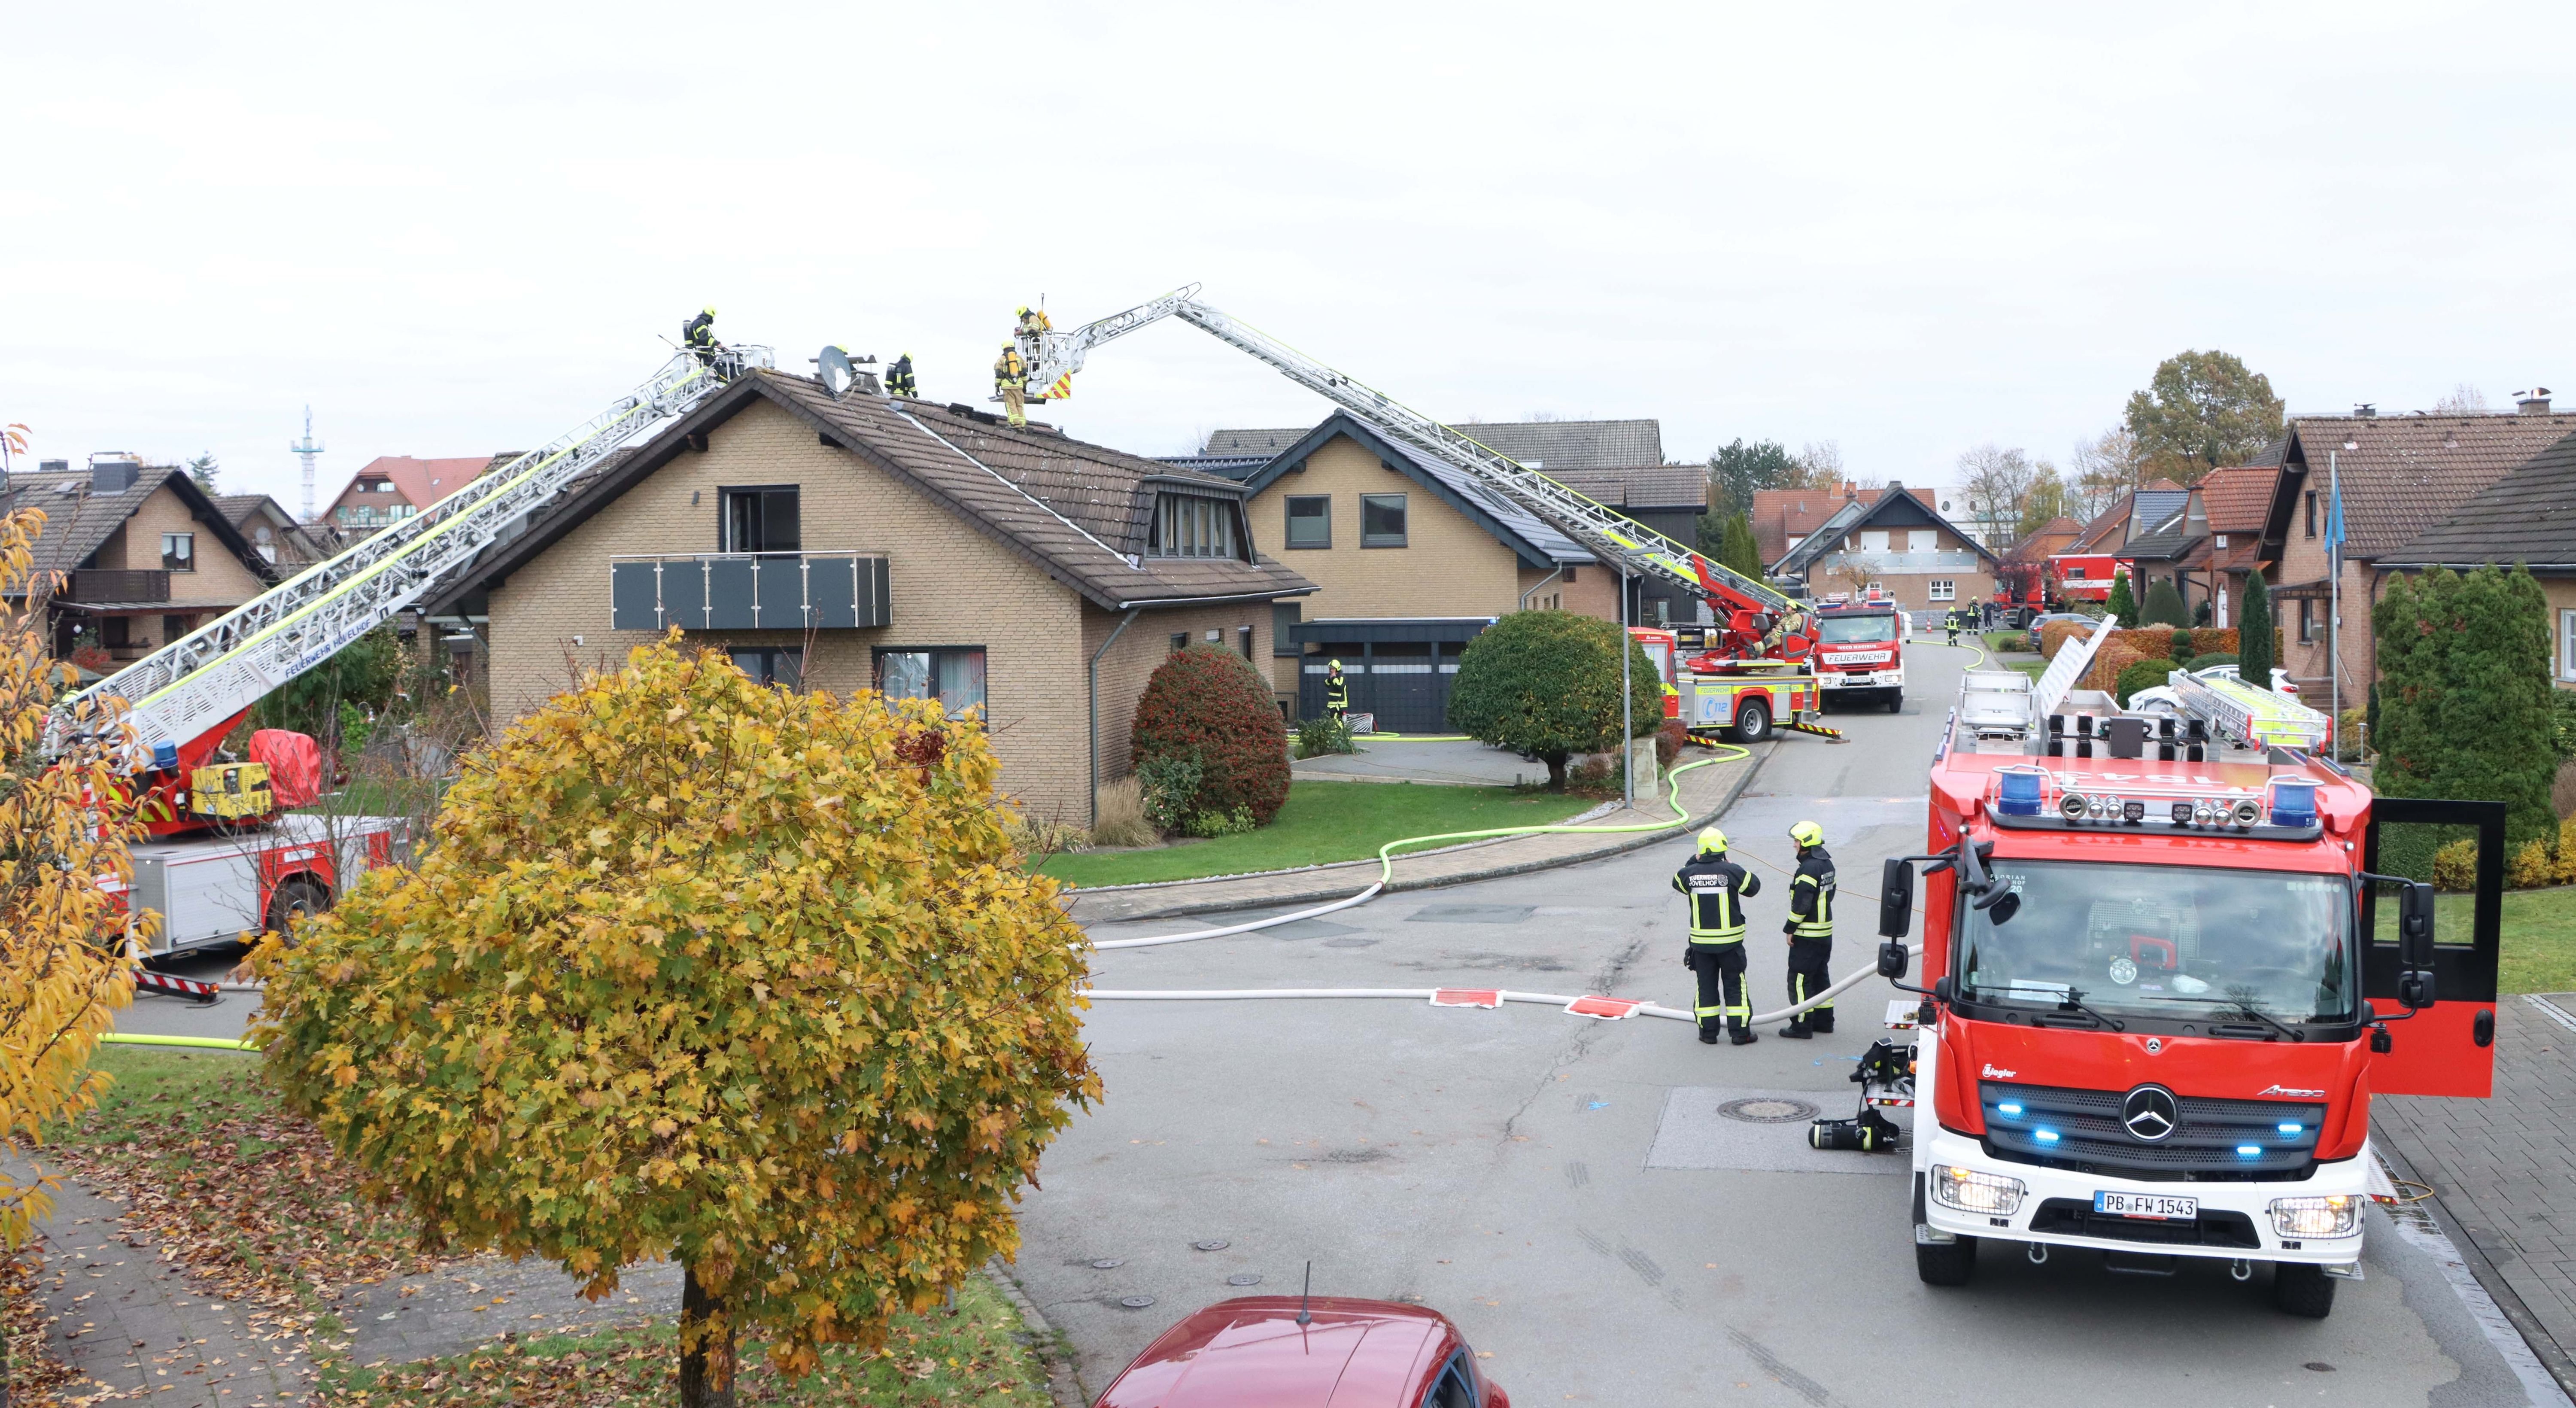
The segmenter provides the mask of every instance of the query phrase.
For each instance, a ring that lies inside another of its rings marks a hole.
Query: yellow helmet
[[[1812,821],[1801,821],[1790,828],[1788,835],[1801,848],[1820,846],[1824,841],[1824,834],[1820,826]]]
[[[1728,839],[1722,830],[1714,826],[1701,830],[1697,839],[1697,851],[1699,855],[1724,854],[1728,848]]]
[[[1019,305],[1014,312],[1018,315],[1024,316],[1032,310],[1026,305]]]
[[[1328,661],[1328,669],[1338,670],[1343,668],[1342,662],[1337,659],[1332,659]]]
[[[717,310],[715,306],[711,304],[703,307],[703,314],[709,317],[713,317],[717,315]]]

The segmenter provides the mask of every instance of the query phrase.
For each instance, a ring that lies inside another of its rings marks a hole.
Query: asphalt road
[[[1812,1153],[1792,1099],[1848,1115],[1852,1059],[1878,1036],[1889,990],[1873,979],[1842,999],[1838,1034],[1813,1041],[1704,1047],[1677,1021],[1593,1022],[1535,1006],[1460,1011],[1406,1002],[1101,1003],[1088,1018],[1107,1098],[1056,1142],[1024,1207],[1020,1275],[1047,1315],[1071,1337],[1093,1392],[1174,1318],[1234,1294],[1294,1292],[1310,1259],[1317,1293],[1416,1298],[1453,1316],[1518,1402],[2048,1405],[2517,1404],[2535,1400],[2418,1231],[2410,1239],[2374,1210],[2365,1282],[2344,1285],[2331,1320],[2295,1321],[2271,1310],[2266,1271],[2240,1286],[2216,1266],[2164,1280],[2108,1275],[2085,1253],[2032,1267],[2009,1247],[1989,1247],[1971,1288],[1929,1289],[1913,1272],[1903,1157]],[[1497,986],[1691,1003],[1679,900],[1666,887],[1689,842],[1669,844],[1574,868],[1392,898],[1281,930],[1100,956],[1096,983],[1105,988]],[[1967,650],[1910,649],[1914,696],[1903,715],[1838,714],[1850,744],[1787,736],[1722,824],[1770,884],[1752,904],[1756,1006],[1783,994],[1786,827],[1805,817],[1823,824],[1845,881],[1838,973],[1869,961],[1878,862],[1922,844],[1924,771]],[[1785,1123],[1726,1120],[1717,1107],[1747,1098]],[[1168,922],[1100,928],[1102,939],[1195,926]]]

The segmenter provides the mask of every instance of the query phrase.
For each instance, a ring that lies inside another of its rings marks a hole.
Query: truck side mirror
[[[1936,980],[1933,986],[1932,995],[1936,1002],[1946,1005],[1954,1002],[1956,988],[1954,979],[1946,975]]]
[[[1906,977],[1910,963],[1910,951],[1900,939],[1882,943],[1878,951],[1877,972],[1883,978],[1893,981],[1901,981]]]
[[[2433,921],[2435,902],[2433,886],[2419,881],[2407,881],[2401,889],[2398,928],[2399,967],[2404,970],[2430,970],[2434,961],[2434,934]]]
[[[2401,1004],[2411,1010],[2420,1010],[2434,1006],[2437,1001],[2437,986],[2434,972],[2430,968],[2404,970],[2400,975],[2398,985],[2398,998]]]
[[[1913,909],[1914,873],[1911,863],[1902,858],[1889,858],[1883,864],[1880,903],[1879,933],[1886,939],[1901,940],[1909,936]],[[1901,968],[1898,973],[1889,976],[1902,976]]]

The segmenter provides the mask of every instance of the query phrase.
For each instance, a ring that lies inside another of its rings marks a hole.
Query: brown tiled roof
[[[277,570],[254,551],[233,521],[177,467],[144,466],[127,489],[111,494],[94,493],[90,471],[11,473],[6,494],[0,494],[0,513],[31,507],[45,512],[47,520],[33,548],[35,570],[51,572],[73,571],[105,545],[108,539],[158,489],[168,484],[222,546],[264,579],[275,580]]]
[[[2092,555],[2116,550],[2119,544],[2110,540],[2115,536],[2123,534],[2132,511],[2133,494],[2125,493],[2083,527],[2076,538],[2057,551],[2067,554]]]
[[[1017,429],[973,409],[855,394],[835,400],[810,378],[756,371],[566,495],[520,539],[441,590],[434,611],[510,572],[673,457],[686,440],[727,419],[760,396],[812,423],[825,438],[904,481],[958,516],[966,530],[984,532],[1082,595],[1112,610],[1145,602],[1310,593],[1314,585],[1276,561],[1144,557],[1155,491],[1186,485],[1233,499],[1243,492],[1234,481],[1075,440],[1046,428]]]
[[[1600,503],[1616,507],[1643,509],[1668,509],[1704,507],[1707,499],[1708,473],[1702,464],[1557,469],[1551,466],[1541,472]]]
[[[1552,474],[1561,470],[1662,463],[1664,457],[1659,422],[1652,419],[1589,421],[1456,422],[1453,428],[1500,454]],[[1200,453],[1210,456],[1273,455],[1297,443],[1307,432],[1305,428],[1284,429],[1224,429],[1211,432]]]
[[[1796,489],[1756,490],[1749,516],[1764,563],[1775,563],[1788,553],[1790,538],[1802,539],[1819,529],[1830,516],[1847,502],[1839,486],[1827,489]],[[1867,488],[1858,490],[1857,500],[1864,505],[1874,504],[1883,489]]]
[[[2487,563],[2561,567],[2576,566],[2576,432],[2560,438],[2528,462],[2457,506],[2447,519],[2377,559],[2380,566],[2424,566],[2436,563],[2458,567]]]
[[[2018,562],[2035,561],[2051,555],[2082,532],[2082,526],[2066,516],[2059,516],[2026,534],[2004,554],[2005,561]]]
[[[2288,464],[2306,466],[2305,490],[2319,494],[2320,520],[2327,499],[2330,456],[2339,477],[2347,531],[2347,554],[2370,559],[2410,542],[2450,516],[2472,498],[2576,430],[2576,413],[2299,417],[2292,422]]]
[[[2279,473],[2277,466],[2221,468],[2213,471],[2200,482],[2207,522],[2212,533],[2258,534],[2264,530]]]
[[[507,460],[492,456],[481,455],[468,457],[419,459],[408,456],[379,456],[357,471],[350,483],[374,476],[392,481],[397,495],[414,508],[424,509],[470,482],[487,468]],[[334,502],[349,491],[345,486]]]

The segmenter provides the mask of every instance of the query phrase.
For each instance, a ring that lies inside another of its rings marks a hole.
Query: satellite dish
[[[842,397],[855,383],[858,374],[847,351],[838,345],[826,345],[814,360],[818,367],[818,376],[826,392],[835,399]]]

